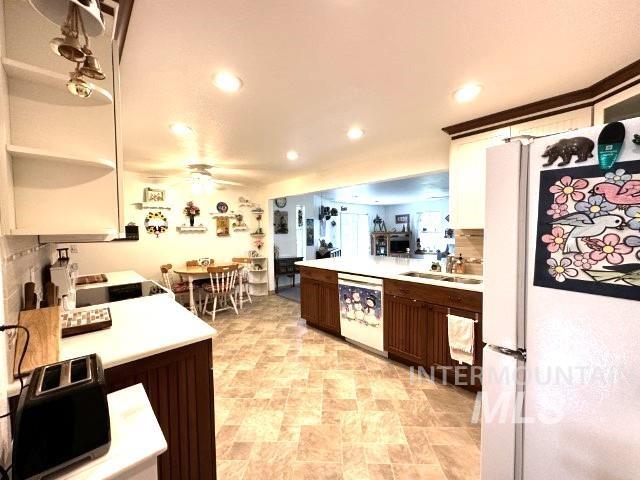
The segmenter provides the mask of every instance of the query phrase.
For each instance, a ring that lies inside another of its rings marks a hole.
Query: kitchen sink
[[[421,278],[432,280],[450,282],[454,283],[473,284],[481,284],[482,280],[471,278],[464,277],[448,276],[437,274],[432,273],[414,272],[408,272],[400,275],[405,276]]]

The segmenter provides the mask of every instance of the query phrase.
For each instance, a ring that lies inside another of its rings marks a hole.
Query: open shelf
[[[141,209],[164,209],[169,210],[172,208],[169,203],[163,202],[157,202],[159,201],[153,202],[154,201],[150,202],[139,202],[132,204],[134,205]]]
[[[56,162],[66,163],[84,166],[102,168],[109,170],[115,170],[116,166],[115,161],[104,159],[94,158],[96,159],[83,158],[46,150],[8,144],[6,149],[13,159],[27,161],[34,159]]]
[[[176,227],[179,232],[184,233],[202,233],[207,232],[207,227],[203,225],[198,225],[200,226],[180,226]]]
[[[47,235],[48,236],[71,235],[90,235],[113,236],[118,234],[117,230],[113,229],[80,230],[76,229],[67,231],[62,228],[51,231],[34,228],[21,228],[17,229],[11,229],[9,234],[17,236],[23,235],[36,236],[40,235],[41,236]]]
[[[82,98],[72,95],[68,90],[66,84],[69,79],[67,75],[26,63],[11,59],[7,57],[2,57],[2,63],[7,76],[11,79],[25,81],[48,87],[52,90],[51,103],[75,106],[91,106],[108,105],[113,104],[113,97],[111,93],[95,84],[91,83],[93,90],[92,96],[86,98]]]

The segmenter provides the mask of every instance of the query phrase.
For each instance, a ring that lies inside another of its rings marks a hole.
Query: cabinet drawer
[[[321,269],[310,267],[300,267],[300,272],[301,278],[307,278],[327,283],[337,284],[338,280],[337,276],[337,272],[329,270]]]
[[[478,311],[482,311],[482,293],[458,289],[409,282],[390,280],[385,280],[384,285],[384,290],[386,295],[393,295],[445,306],[467,310]]]

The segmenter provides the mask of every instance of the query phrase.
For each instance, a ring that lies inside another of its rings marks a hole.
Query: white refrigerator
[[[614,144],[621,127],[608,130],[599,143],[603,125],[535,139],[528,144],[516,140],[487,150],[483,333],[482,456],[482,480],[549,479],[630,480],[640,478],[640,146],[633,143],[634,134],[640,134],[640,118],[623,121],[625,137],[614,166],[600,165],[599,149],[609,162],[619,145]]]

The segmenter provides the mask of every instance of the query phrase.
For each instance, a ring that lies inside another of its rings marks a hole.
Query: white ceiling
[[[125,164],[129,169],[159,173],[198,161],[218,165],[217,177],[254,185],[319,169],[336,168],[353,158],[366,156],[382,149],[397,151],[401,162],[404,145],[424,149],[447,140],[440,127],[586,86],[636,60],[640,51],[640,9],[635,0],[454,0],[443,2],[419,0],[239,0],[231,1],[191,0],[187,2],[139,0],[135,4],[124,52],[122,70]],[[211,86],[214,73],[225,68],[239,74],[245,87],[235,95],[224,94]],[[469,80],[484,84],[484,91],[474,103],[459,105],[452,100],[452,91]],[[173,122],[185,122],[197,132],[189,139],[176,138],[167,126]],[[351,142],[345,137],[346,130],[353,124],[360,124],[367,133],[359,142]],[[291,163],[284,156],[290,148],[300,152],[300,160]]]
[[[378,204],[383,205],[394,205],[414,203],[434,198],[448,197],[449,187],[448,171],[439,173],[381,182],[357,185],[349,187],[328,190],[320,192],[321,198],[346,203],[372,205]]]

